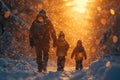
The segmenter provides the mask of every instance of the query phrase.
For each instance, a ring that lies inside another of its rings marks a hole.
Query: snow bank
[[[97,61],[93,63],[90,67],[91,76],[93,76],[93,80],[119,80],[120,78],[119,73],[120,75],[120,63],[119,65],[120,61],[119,58],[120,60],[120,53],[113,52],[115,53],[104,54],[106,55],[102,56],[102,58],[101,58]]]

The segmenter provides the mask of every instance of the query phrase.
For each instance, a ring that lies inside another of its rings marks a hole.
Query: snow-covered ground
[[[73,67],[66,67],[64,72],[57,72],[56,69],[56,63],[49,60],[48,65],[48,71],[46,74],[45,72],[39,73],[37,71],[37,66],[35,60],[27,57],[23,57],[23,59],[17,60],[13,60],[6,58],[0,58],[0,80],[120,80],[120,75],[119,77],[120,71],[120,53],[110,53],[103,56],[99,59],[91,64],[88,69],[84,69],[80,71],[75,71]]]
[[[26,59],[20,60],[15,60],[0,58],[0,80],[71,80],[69,79],[74,80],[75,77],[73,76],[79,77],[77,78],[81,78],[87,73],[83,70],[84,71],[74,71],[74,67],[73,69],[72,67],[68,68],[66,66],[65,70],[67,71],[61,72],[56,72],[56,65],[55,65],[56,63],[49,61],[48,67],[48,71],[47,73],[43,72],[44,73],[38,73],[37,70],[37,66],[35,60],[31,60],[27,58],[27,61]]]

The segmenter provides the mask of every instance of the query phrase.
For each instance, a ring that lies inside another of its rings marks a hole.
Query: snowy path
[[[78,77],[79,79],[84,77],[86,74],[86,72],[84,71],[75,71],[73,67],[65,67],[65,71],[63,72],[56,72],[56,66],[54,62],[54,64],[49,62],[48,68],[48,72],[47,73],[43,72],[42,73],[38,73],[37,70],[36,62],[32,60],[28,61],[30,60],[24,60],[24,61],[22,60],[20,61],[8,59],[0,58],[0,80],[76,80]]]
[[[37,71],[37,66],[35,60],[36,59],[25,58],[21,57],[24,59],[20,60],[13,60],[6,58],[7,59],[3,58],[0,58],[0,80],[120,80],[120,75],[119,77],[120,71],[120,59],[119,61],[120,57],[120,55],[119,53],[117,53],[106,55],[108,57],[104,58],[101,58],[91,64],[88,69],[83,69],[82,71],[78,71],[74,70],[74,67],[65,67],[65,71],[61,72],[56,72],[56,66],[54,62],[50,61],[47,63],[49,63],[48,66],[48,71],[46,74],[45,72],[39,73]]]

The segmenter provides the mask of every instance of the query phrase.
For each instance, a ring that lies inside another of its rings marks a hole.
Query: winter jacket
[[[56,40],[56,45],[57,49],[56,52],[56,56],[67,56],[67,52],[69,48],[69,44],[68,43],[65,39],[63,40],[62,40],[58,38],[57,42]]]
[[[56,40],[56,34],[53,26],[50,20],[48,19],[46,20],[42,23],[36,20],[32,23],[32,25],[30,29],[29,38],[30,38],[30,42],[32,42],[32,45],[38,45],[45,46],[49,46],[50,36],[55,44]]]
[[[76,46],[73,51],[71,57],[71,58],[75,57],[76,62],[78,60],[83,60],[84,57],[86,60],[86,53],[83,46],[82,45],[80,46]]]

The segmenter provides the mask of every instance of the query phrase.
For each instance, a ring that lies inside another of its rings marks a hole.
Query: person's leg
[[[79,61],[80,65],[80,69],[83,69],[82,60]]]
[[[36,45],[36,50],[37,62],[38,68],[38,72],[42,72],[42,49],[37,46]]]
[[[78,70],[80,70],[81,66],[81,60],[78,60]]]
[[[61,67],[61,57],[58,56],[57,61],[57,71],[60,71]]]
[[[49,49],[48,48],[44,48],[43,51],[43,70],[46,71],[47,71],[47,64],[49,56],[48,51],[49,53]]]
[[[61,57],[61,71],[64,71],[65,61],[65,56]]]
[[[79,70],[79,61],[76,61],[76,70]]]

